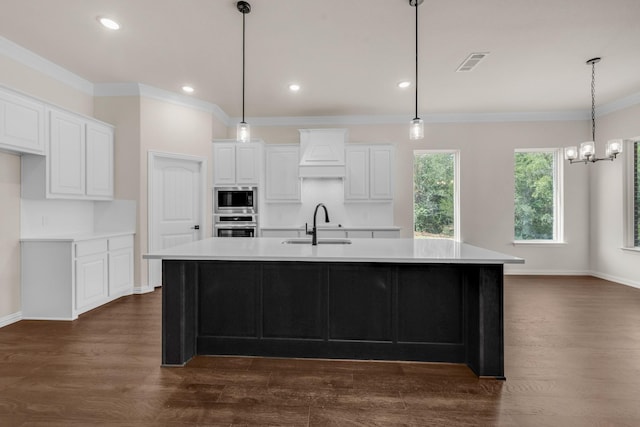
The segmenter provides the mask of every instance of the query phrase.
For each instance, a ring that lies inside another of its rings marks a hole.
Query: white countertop
[[[93,232],[83,233],[54,235],[21,237],[19,241],[26,242],[73,242],[117,237],[136,234],[134,231],[115,231],[113,232]]]
[[[348,262],[424,263],[487,264],[524,263],[523,259],[447,239],[415,239],[409,238],[387,239],[349,239],[352,244],[321,244],[314,246],[307,244],[282,244],[287,238],[250,238],[214,237],[142,255],[146,259],[189,260],[260,261]]]

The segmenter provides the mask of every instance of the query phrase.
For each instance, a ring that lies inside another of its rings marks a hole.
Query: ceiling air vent
[[[476,53],[471,53],[462,63],[457,69],[456,72],[469,72],[473,70],[490,52],[478,52]]]

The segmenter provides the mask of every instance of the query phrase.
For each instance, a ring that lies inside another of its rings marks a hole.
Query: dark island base
[[[164,365],[183,365],[196,355],[241,355],[258,356],[396,360],[465,363],[480,377],[504,378],[503,357],[503,265],[435,264],[204,261],[163,260],[163,338],[162,359]]]

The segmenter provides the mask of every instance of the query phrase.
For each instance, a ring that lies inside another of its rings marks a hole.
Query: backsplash
[[[315,206],[319,203],[324,203],[327,207],[332,225],[340,224],[344,226],[389,226],[394,224],[393,217],[393,202],[344,203],[343,179],[313,179],[307,178],[302,181],[301,187],[302,203],[262,203],[259,219],[261,227],[293,227],[304,226],[305,222],[312,223]],[[323,221],[322,217],[318,216],[318,221]]]

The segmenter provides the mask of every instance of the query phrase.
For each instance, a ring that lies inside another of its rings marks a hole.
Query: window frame
[[[513,172],[514,185],[513,200],[514,204],[513,219],[514,223],[512,228],[514,245],[561,245],[566,244],[564,230],[564,162],[561,148],[519,148],[514,150],[513,164],[514,166]],[[553,235],[553,239],[535,239],[521,240],[515,238],[515,155],[518,153],[549,153],[553,155],[554,166],[553,169],[554,193],[554,214]]]
[[[625,152],[624,173],[624,222],[623,229],[624,233],[623,240],[623,249],[627,250],[640,252],[640,246],[636,246],[634,241],[636,224],[634,222],[635,218],[634,213],[636,208],[635,203],[636,203],[634,191],[635,190],[634,173],[636,166],[634,161],[637,160],[640,164],[640,158],[636,159],[634,154],[635,152],[635,143],[640,144],[640,136],[624,140],[625,147],[624,148]]]
[[[453,196],[453,224],[454,230],[453,237],[447,238],[458,242],[461,241],[461,233],[460,226],[461,222],[460,191],[460,150],[452,149],[414,149],[412,159],[412,188],[411,192],[412,196],[412,238],[415,238],[415,204],[414,206],[415,198],[414,190],[415,186],[415,175],[414,175],[416,160],[416,155],[427,154],[452,154],[454,163],[453,168],[454,173]]]

